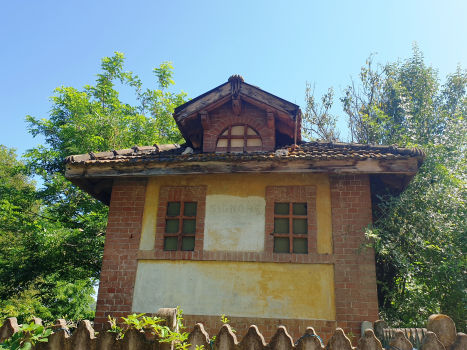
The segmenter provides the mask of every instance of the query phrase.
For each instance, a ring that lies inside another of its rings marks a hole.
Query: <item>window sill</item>
[[[242,252],[220,251],[167,251],[141,250],[138,253],[138,260],[184,260],[207,261],[224,261],[259,262],[297,263],[320,264],[334,264],[336,259],[333,254],[320,254],[316,253],[302,254],[280,253],[256,252]]]

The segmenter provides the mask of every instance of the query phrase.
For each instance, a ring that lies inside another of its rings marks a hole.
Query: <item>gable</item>
[[[212,137],[211,127],[213,117],[219,123],[221,118],[238,117],[244,119],[253,118],[249,126],[253,127],[256,122],[266,124],[272,136],[273,146],[261,150],[273,150],[279,140],[278,146],[301,142],[301,112],[299,106],[282,99],[255,86],[245,83],[243,78],[238,75],[232,75],[228,82],[217,87],[175,109],[173,116],[182,134],[189,145],[196,149],[202,148],[207,133]],[[262,115],[250,115],[252,110],[251,105],[262,111]],[[219,109],[230,112],[223,115],[219,115]],[[243,122],[238,119],[237,124]]]
[[[273,151],[275,147],[275,129],[268,124],[268,119],[267,111],[247,102],[243,101],[241,104],[241,112],[235,111],[235,107],[234,103],[227,103],[213,110],[209,114],[209,125],[204,126],[203,137],[203,152],[228,153],[249,153],[267,151]]]

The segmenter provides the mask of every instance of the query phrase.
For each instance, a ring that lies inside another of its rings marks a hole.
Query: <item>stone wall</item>
[[[298,338],[292,338],[284,326],[276,326],[276,331],[267,345],[263,336],[256,325],[250,326],[246,334],[240,342],[231,328],[228,324],[223,325],[213,341],[207,333],[202,324],[197,324],[187,338],[188,350],[196,350],[197,345],[207,350],[325,350],[378,350],[383,350],[382,345],[371,328],[362,329],[362,336],[354,345],[346,334],[347,330],[336,328],[326,345],[312,327],[308,327],[304,333]],[[54,328],[54,332],[49,338],[49,342],[36,345],[35,350],[171,350],[171,344],[148,340],[144,332],[133,329],[128,331],[123,339],[117,339],[117,333],[106,332],[111,327],[110,323],[106,323],[103,330],[96,335],[89,321],[82,321],[72,335],[69,335],[65,320],[57,320]],[[427,331],[421,343],[419,350],[467,350],[467,336],[463,333],[457,333],[455,326],[451,319],[444,315],[433,315],[428,319]],[[389,349],[406,350],[413,350],[414,348],[411,342],[407,339],[402,331],[396,331],[389,344]],[[15,318],[8,318],[0,330],[0,343],[12,336],[19,328]],[[167,324],[172,328],[176,327],[176,319],[169,308],[164,311]],[[374,326],[377,333],[382,330],[378,320]],[[372,327],[371,323],[365,322],[366,326]]]

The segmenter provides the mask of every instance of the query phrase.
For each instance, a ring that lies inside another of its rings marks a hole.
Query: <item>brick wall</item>
[[[309,254],[273,254],[271,242],[267,245],[267,251],[259,253],[235,252],[184,252],[175,256],[176,252],[150,251],[140,253],[140,258],[155,259],[171,259],[272,262],[289,263],[335,263],[335,285],[336,321],[242,317],[229,317],[231,326],[237,330],[237,336],[244,337],[250,325],[255,324],[268,342],[277,329],[278,325],[284,325],[295,342],[304,333],[307,327],[314,327],[326,343],[332,335],[336,327],[342,327],[346,333],[352,332],[356,335],[360,334],[361,321],[375,322],[378,318],[378,311],[374,254],[372,248],[360,251],[364,238],[364,229],[372,220],[369,175],[330,175],[333,234],[333,254],[317,254],[315,249],[311,248]],[[269,214],[270,218],[274,201],[308,201],[308,196],[315,196],[314,186],[294,186],[292,187],[267,187],[266,196],[272,197],[266,204],[271,206]],[[209,334],[216,334],[222,325],[219,316],[184,315],[185,323],[190,332],[196,323],[202,323]],[[317,232],[313,226],[309,233],[311,239]],[[312,217],[316,206],[311,206]],[[286,198],[282,198],[287,189],[292,190],[285,194]],[[266,240],[271,239],[270,235],[266,235]]]
[[[238,317],[230,317],[232,327],[237,329],[237,335],[244,336],[251,324],[256,324],[268,342],[279,325],[284,325],[295,341],[299,338],[307,327],[313,326],[326,342],[332,335],[336,327],[341,327],[347,332],[359,334],[362,321],[375,322],[378,318],[378,312],[374,253],[371,248],[358,252],[364,239],[364,229],[372,220],[369,175],[330,175],[334,254],[318,254],[311,248],[309,254],[278,254],[270,252],[219,252],[195,251],[191,252],[152,250],[138,252],[143,210],[146,180],[119,180],[114,182],[101,278],[95,324],[104,323],[108,314],[118,317],[130,314],[136,270],[137,259],[163,259],[237,261],[253,261],[262,262],[335,264],[335,285],[336,321]],[[207,316],[185,315],[185,322],[190,332],[198,321],[203,323],[208,333],[216,335],[221,325],[219,316]]]
[[[349,330],[356,334],[360,331],[360,325],[362,321],[375,322],[378,318],[378,310],[374,251],[368,248],[356,253],[362,246],[364,235],[363,229],[372,221],[370,183],[368,175],[332,175],[330,179],[331,189],[332,216],[335,269],[336,313],[338,326]]]
[[[241,116],[235,116],[232,109],[231,102],[229,102],[208,113],[212,124],[211,125],[210,129],[204,131],[203,140],[203,152],[215,152],[217,143],[218,136],[227,128],[230,126],[247,124],[261,135],[262,147],[255,147],[254,151],[270,151],[274,150],[275,144],[275,130],[268,127],[267,122],[267,115],[266,111],[244,101],[242,101],[242,112]]]
[[[131,314],[131,310],[136,273],[137,261],[142,224],[146,185],[146,179],[120,179],[114,180],[105,241],[104,252],[99,288],[95,322],[100,326],[107,321],[107,314],[117,318]]]

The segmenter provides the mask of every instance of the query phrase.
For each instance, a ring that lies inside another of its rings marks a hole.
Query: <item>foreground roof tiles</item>
[[[304,142],[295,150],[292,146],[277,148],[283,150],[288,150],[287,155],[278,155],[282,152],[229,153],[203,153],[198,149],[189,154],[181,154],[187,149],[177,144],[146,146],[135,146],[131,148],[106,152],[92,153],[80,155],[75,155],[65,158],[64,163],[68,164],[137,162],[194,162],[219,161],[250,160],[255,161],[279,159],[293,160],[298,159],[353,159],[357,160],[374,159],[406,159],[412,157],[426,157],[425,151],[417,148],[400,148],[395,145],[387,146],[366,144],[323,142]]]

